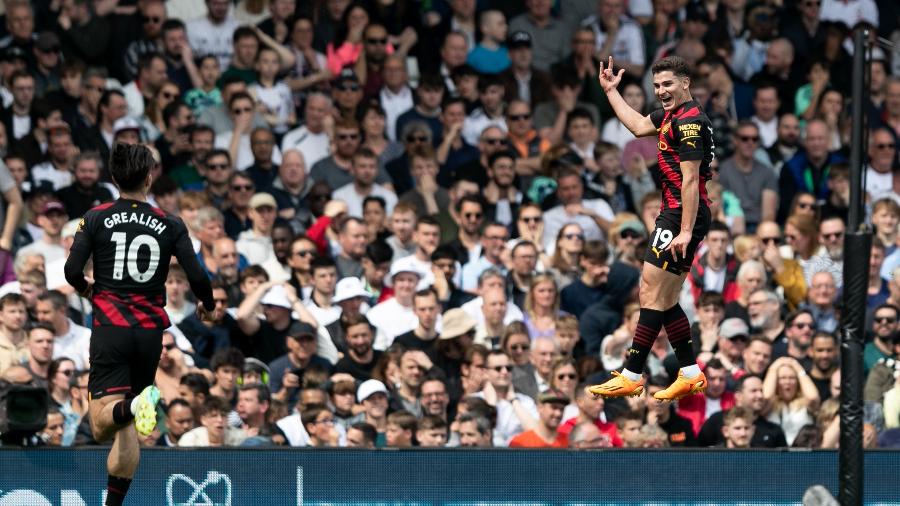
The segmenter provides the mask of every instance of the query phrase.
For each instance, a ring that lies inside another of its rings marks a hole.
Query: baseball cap
[[[300,321],[292,323],[287,332],[287,336],[295,338],[306,337],[310,337],[315,338],[317,335],[317,329],[312,325],[308,323]]]
[[[749,335],[749,328],[747,324],[743,319],[737,318],[727,318],[720,324],[719,335],[727,339],[733,339],[738,337],[747,338]]]
[[[260,302],[263,305],[268,305],[290,309],[292,305],[289,300],[283,286],[279,284],[271,287],[262,298]]]
[[[449,340],[463,335],[475,329],[477,322],[463,310],[459,308],[447,310],[442,317],[442,330],[439,336],[439,340]]]
[[[59,212],[65,214],[67,214],[66,210],[64,206],[60,201],[56,200],[49,200],[45,202],[41,209],[41,214],[44,215],[48,214],[52,212]]]
[[[532,38],[528,32],[522,31],[514,31],[509,37],[508,41],[508,45],[509,49],[525,47],[530,48],[532,47]]]
[[[251,198],[248,204],[249,208],[256,209],[260,207],[266,207],[264,206],[272,207],[277,209],[277,204],[275,198],[271,194],[267,193],[255,193]]]
[[[388,395],[388,390],[380,380],[370,379],[363,382],[357,389],[357,401],[361,403],[375,393],[382,393]]]
[[[49,31],[42,31],[37,37],[33,45],[40,51],[44,52],[57,51],[60,47],[60,40],[56,33]]]
[[[369,293],[364,288],[360,279],[355,277],[347,277],[338,281],[335,290],[335,294],[333,298],[333,302],[338,303],[347,300],[359,297],[369,297]]]
[[[245,373],[248,372],[270,373],[270,369],[265,363],[260,360],[256,358],[250,357],[246,357],[244,363],[244,367],[243,369]]]
[[[120,132],[132,130],[140,132],[140,126],[138,122],[133,118],[129,116],[125,116],[115,121],[113,128],[114,136],[119,134]]]
[[[570,404],[570,399],[563,392],[557,389],[551,388],[540,393],[537,398],[538,403],[553,403]]]
[[[620,233],[627,230],[633,231],[642,235],[646,235],[646,229],[640,221],[636,220],[629,220],[620,224],[618,229]]]

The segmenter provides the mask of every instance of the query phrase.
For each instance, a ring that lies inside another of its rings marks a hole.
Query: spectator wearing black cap
[[[42,97],[49,93],[57,91],[61,88],[60,73],[60,41],[58,36],[54,32],[44,31],[39,34],[35,40],[33,49],[36,63],[33,74],[35,81],[35,97]]]
[[[537,69],[548,71],[553,63],[557,62],[567,55],[570,50],[568,43],[570,39],[570,32],[565,23],[553,17],[551,11],[553,3],[547,0],[526,0],[527,12],[517,16],[510,21],[509,29],[514,32],[521,31],[528,33],[531,37],[535,48],[534,65]]]
[[[270,382],[270,388],[273,398],[291,403],[295,402],[296,398],[303,383],[303,378],[306,372],[316,368],[327,373],[332,370],[332,364],[316,354],[317,333],[316,328],[306,322],[294,322],[286,329],[280,333],[287,349],[286,353],[273,360],[269,365],[271,373]],[[275,336],[267,335],[266,339],[275,339]]]
[[[507,43],[511,66],[500,75],[505,79],[506,92],[505,96],[507,100],[519,99],[529,104],[532,108],[537,104],[550,99],[551,78],[547,72],[539,70],[533,65],[534,59],[534,54],[531,37],[527,31],[516,31],[511,34]]]

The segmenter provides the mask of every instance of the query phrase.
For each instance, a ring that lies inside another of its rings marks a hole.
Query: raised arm
[[[618,73],[613,73],[613,59],[610,55],[609,60],[608,67],[604,68],[602,62],[600,65],[599,78],[600,84],[605,92],[610,103],[616,115],[623,125],[637,137],[647,136],[655,134],[657,130],[649,116],[644,116],[627,104],[617,89],[617,88],[626,69],[619,69]]]

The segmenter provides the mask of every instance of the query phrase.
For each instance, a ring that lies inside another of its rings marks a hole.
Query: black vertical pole
[[[863,111],[865,48],[868,31],[860,29],[854,33],[854,51],[852,69],[852,117],[850,179],[851,186],[847,232],[845,238],[843,276],[844,280],[841,327],[841,403],[840,410],[841,422],[839,462],[839,501],[842,506],[862,506],[864,497],[863,479],[864,475],[863,428],[863,389],[864,369],[863,365],[864,331],[871,235],[863,220],[863,136],[864,120]]]

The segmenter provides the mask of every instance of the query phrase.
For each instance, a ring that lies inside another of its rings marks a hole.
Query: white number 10
[[[129,276],[134,280],[141,283],[146,282],[151,279],[157,270],[160,257],[160,249],[157,240],[152,236],[145,234],[139,235],[132,240],[129,247],[125,232],[114,232],[111,237],[112,241],[116,243],[116,250],[113,268],[113,279],[122,280],[124,276],[124,269],[126,265],[126,246],[127,250],[127,267]],[[146,270],[140,272],[137,261],[140,248],[146,245],[150,250],[150,260]]]

